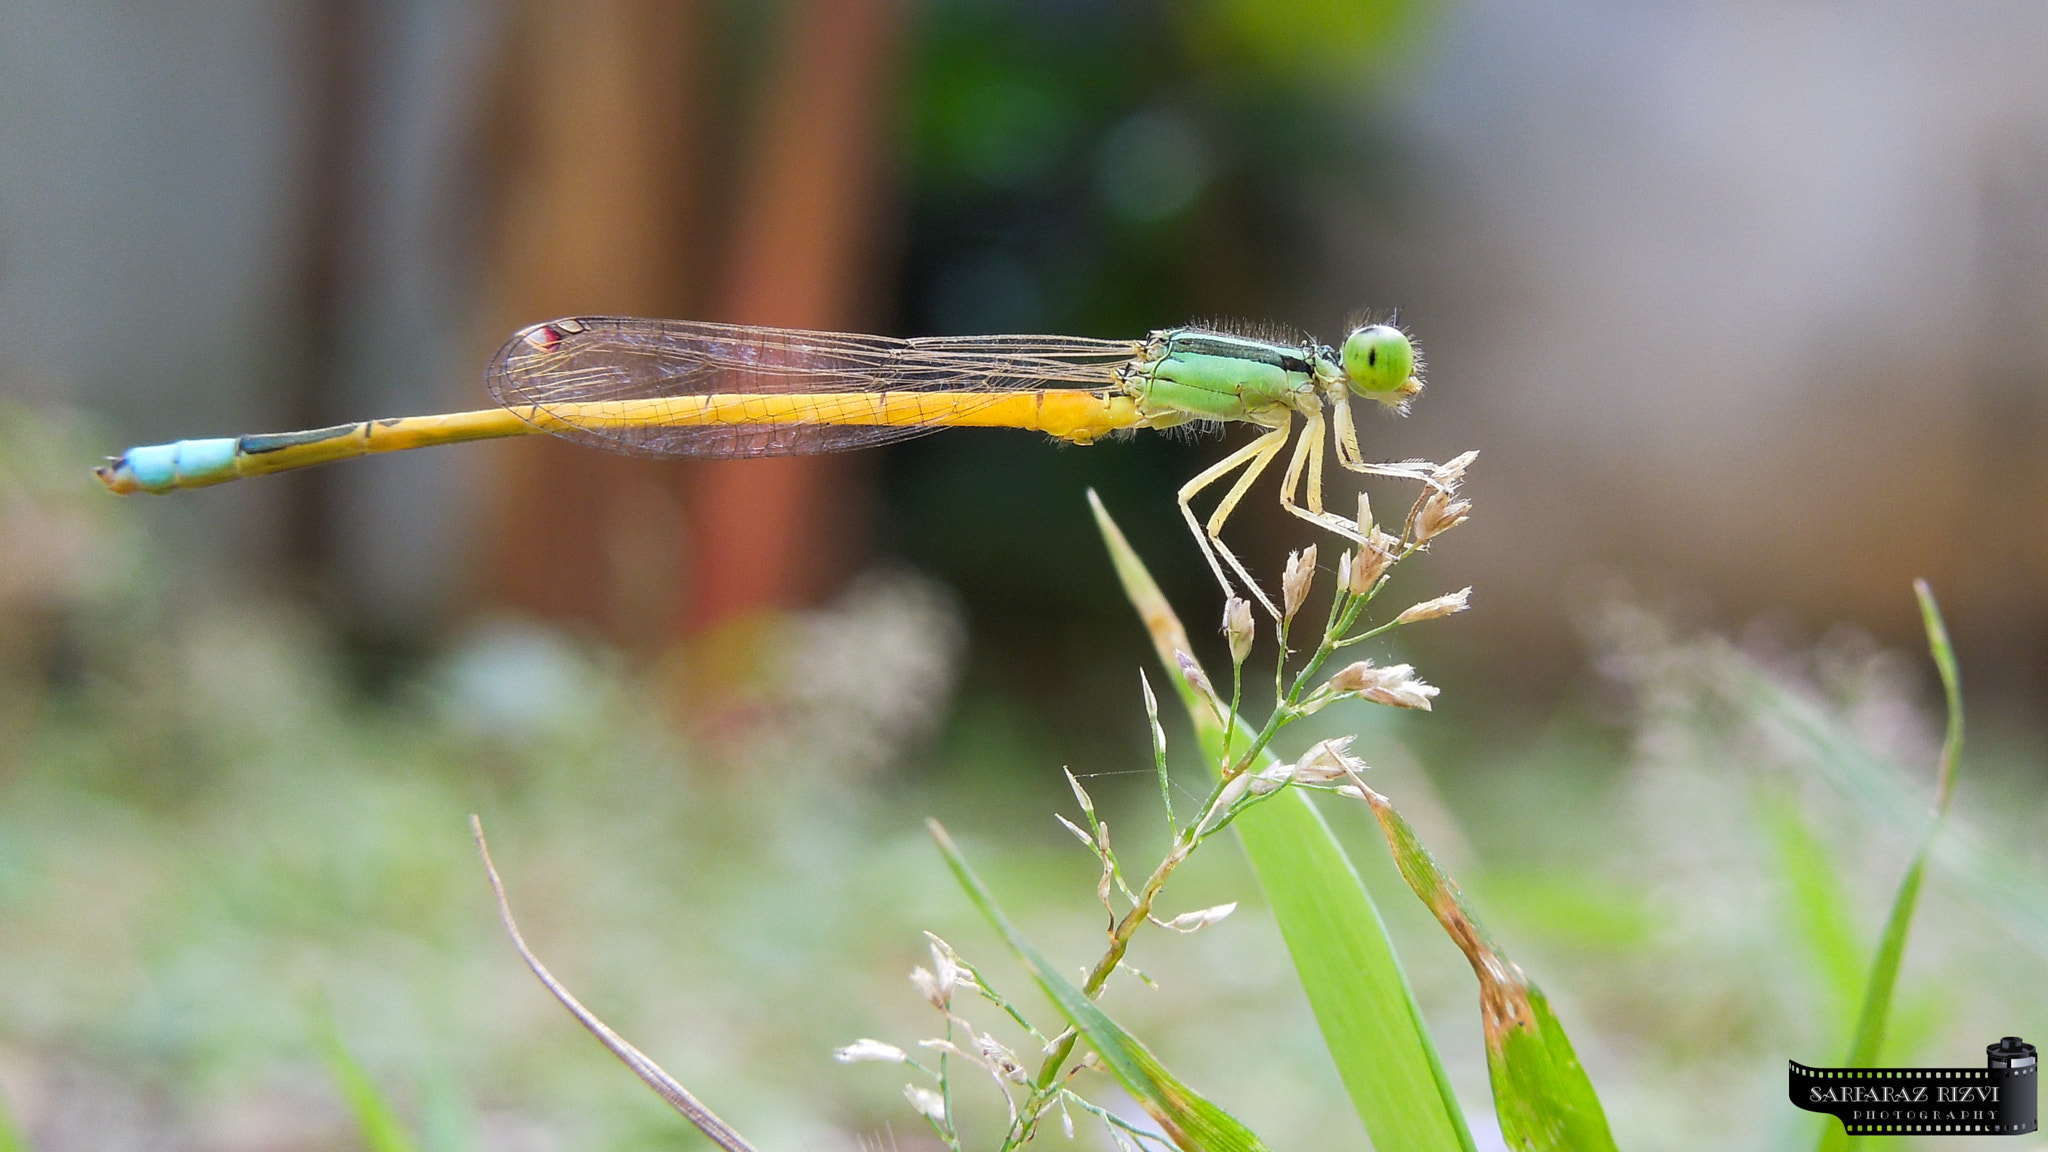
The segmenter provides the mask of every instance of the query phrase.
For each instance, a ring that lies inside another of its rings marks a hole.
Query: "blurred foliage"
[[[936,813],[1025,890],[1014,911],[1062,950],[1092,935],[1092,870],[1057,835],[1017,837],[1020,800],[1039,811],[1065,752],[1084,774],[1117,767],[1020,734],[1011,709],[983,700],[943,735],[954,623],[946,598],[905,577],[859,583],[842,602],[784,624],[757,722],[698,745],[665,730],[659,692],[612,654],[515,621],[478,628],[374,701],[352,688],[339,645],[303,612],[256,597],[164,597],[148,564],[150,508],[48,480],[62,470],[22,466],[0,473],[0,508],[13,509],[10,561],[65,556],[61,573],[7,607],[48,621],[33,649],[0,665],[12,708],[0,784],[0,1092],[43,1152],[152,1139],[165,1147],[215,1146],[224,1131],[254,1147],[352,1147],[361,1128],[417,1132],[428,1149],[557,1146],[640,1148],[673,1141],[678,1125],[534,987],[499,931],[462,821],[484,812],[538,947],[607,1015],[769,1146],[838,1146],[901,1121],[898,1083],[831,1064],[831,1048],[860,1033],[917,1029],[921,1004],[904,981],[927,926],[989,951],[918,823]],[[1253,931],[1145,959],[1169,988],[1121,1008],[1213,1075],[1207,1028],[1259,1017],[1261,1073],[1243,1082],[1255,1115],[1297,1143],[1316,1143],[1327,1080],[1276,939]],[[0,461],[69,452],[76,421],[20,409],[0,431]],[[1243,879],[1228,860],[1188,879],[1188,896],[1213,902]],[[908,755],[957,768],[904,779],[873,775]],[[303,1005],[324,988],[348,1061]],[[1235,989],[1231,1005],[1205,1020],[1202,1002],[1219,979]]]
[[[911,208],[903,307],[908,329],[948,333],[1043,330],[1122,337],[1208,315],[1272,321],[1303,312],[1303,274],[1328,262],[1319,242],[1329,197],[1370,217],[1398,199],[1408,166],[1371,102],[1383,61],[1417,46],[1426,8],[1412,0],[1356,4],[1231,2],[1189,6],[1132,1],[937,0],[923,9],[916,42],[908,132]],[[1339,315],[1371,301],[1336,304]]]
[[[1398,69],[1405,53],[1416,49],[1418,26],[1435,5],[1408,0],[1212,0],[1191,6],[1186,17],[1190,37],[1210,64],[1222,68],[1254,69],[1270,84],[1353,91],[1376,84]]]
[[[792,622],[768,725],[711,749],[662,731],[651,693],[613,654],[511,622],[474,632],[375,702],[351,689],[338,648],[308,617],[254,597],[172,596],[152,560],[151,505],[107,501],[51,464],[91,438],[65,414],[12,408],[0,428],[0,507],[10,526],[7,601],[7,739],[0,751],[0,1092],[37,1149],[104,1147],[147,1131],[173,1146],[217,1146],[219,1132],[253,1133],[243,1147],[347,1147],[356,1139],[303,1003],[324,987],[351,1052],[423,1146],[439,1149],[565,1144],[623,1150],[673,1141],[678,1125],[535,988],[498,932],[462,820],[484,812],[537,946],[606,1016],[766,1146],[827,1146],[908,1122],[893,1076],[830,1064],[829,1049],[859,1035],[917,1035],[927,1010],[903,981],[929,927],[997,973],[1003,949],[949,882],[918,821],[939,816],[1001,887],[1011,913],[1054,963],[1076,964],[1099,946],[1093,863],[1044,816],[1062,797],[1061,764],[1082,775],[1129,852],[1149,852],[1162,836],[1135,678],[1144,639],[1092,638],[1104,721],[1094,745],[976,674],[944,721],[944,604],[888,584]],[[1625,608],[1593,628],[1603,694],[1524,739],[1334,706],[1301,725],[1300,744],[1356,730],[1374,781],[1485,906],[1498,935],[1558,1005],[1624,1147],[1648,1150],[1802,1141],[1778,1111],[1786,1055],[1826,1059],[1843,1027],[1838,949],[1873,941],[1905,853],[1888,788],[1912,803],[1935,744],[1908,664],[1846,634],[1812,650],[1744,651]],[[1245,900],[1225,924],[1149,947],[1135,962],[1163,988],[1112,987],[1106,1010],[1275,1147],[1356,1146],[1360,1133],[1254,880],[1231,852],[1191,861],[1174,909]],[[1886,1048],[1887,1058],[1953,1060],[1993,1036],[2048,1027],[2007,974],[2040,943],[2027,913],[2044,872],[2041,784],[1990,738],[1964,781],[1948,831],[1999,847],[1990,856],[1934,854]],[[1327,813],[1381,908],[1462,1103],[1482,1128],[1488,1092],[1466,963],[1403,887],[1368,816],[1348,805]],[[1808,833],[1781,826],[1789,804]]]
[[[339,1091],[349,1109],[368,1152],[417,1152],[419,1147],[388,1097],[346,1046],[331,1016],[331,1011],[323,1000],[313,1009],[315,1034]]]
[[[907,214],[897,329],[919,333],[1058,332],[1120,338],[1209,317],[1324,326],[1392,298],[1322,299],[1317,290],[1331,278],[1333,215],[1352,222],[1395,215],[1413,192],[1412,162],[1373,99],[1384,64],[1423,37],[1429,6],[1416,1],[1175,4],[1146,0],[934,0],[918,10],[906,123]],[[965,600],[973,639],[969,691],[985,688],[1061,714],[1086,736],[1122,729],[1106,699],[1126,684],[1141,641],[1117,603],[1104,597],[1099,545],[1087,528],[1081,495],[1098,488],[1178,604],[1207,596],[1208,576],[1167,495],[1219,450],[1199,438],[1151,434],[1090,448],[1049,450],[1038,438],[964,431],[912,441],[883,454],[881,548],[947,581]],[[1266,527],[1249,554],[1279,554],[1289,526]],[[1103,637],[1130,637],[1130,659],[1106,660]]]
[[[1239,845],[1258,876],[1330,1052],[1368,1136],[1378,1145],[1427,1150],[1473,1150],[1473,1136],[1375,901],[1306,791],[1288,788],[1231,821]],[[1150,635],[1161,670],[1178,696],[1211,772],[1221,773],[1228,758],[1224,746],[1241,733],[1249,750],[1263,730],[1243,715],[1214,706],[1178,666],[1189,646],[1188,634],[1146,567],[1099,499],[1090,503],[1125,594]],[[1315,664],[1330,655],[1331,633],[1312,643],[1298,639]],[[1281,762],[1273,743],[1261,743],[1254,762],[1262,772]],[[1289,675],[1298,688],[1307,672],[1297,667]],[[1291,686],[1283,698],[1300,699]]]
[[[4,1096],[0,1096],[0,1152],[30,1152],[30,1146],[22,1136],[7,1105]]]
[[[1176,1078],[1137,1038],[1118,1024],[1080,987],[1074,985],[1014,926],[940,824],[930,823],[933,839],[971,901],[1002,937],[1013,955],[1117,1081],[1173,1141],[1188,1152],[1267,1152],[1263,1143],[1237,1119]],[[1048,1077],[1038,1084],[1059,1083]],[[1065,1055],[1056,1048],[1054,1058]]]
[[[544,998],[500,938],[461,821],[482,810],[539,947],[608,1017],[769,1146],[826,1148],[909,1123],[894,1078],[829,1064],[830,1047],[859,1035],[917,1032],[925,1010],[902,980],[930,927],[985,961],[1002,953],[946,878],[917,822],[945,818],[1055,964],[1091,954],[1093,865],[1045,819],[1071,763],[1139,852],[1156,807],[1133,671],[1148,659],[1083,513],[1082,491],[1097,486],[1208,647],[1211,586],[1166,494],[1216,448],[1159,437],[1069,451],[998,433],[932,436],[883,456],[883,548],[959,590],[972,643],[963,680],[929,676],[937,616],[901,597],[845,601],[798,622],[775,686],[774,733],[704,747],[661,729],[662,702],[615,654],[515,622],[483,622],[368,701],[321,622],[249,592],[257,579],[166,570],[175,506],[106,501],[81,468],[111,441],[73,413],[4,401],[0,418],[0,1092],[17,1126],[41,1152],[116,1145],[353,1148],[358,1140],[302,1004],[323,987],[361,1069],[428,1148],[670,1147],[680,1127]],[[1742,650],[1625,608],[1592,628],[1600,685],[1558,716],[1496,720],[1495,701],[1453,699],[1426,725],[1330,708],[1300,740],[1357,730],[1380,786],[1484,904],[1499,934],[1560,1005],[1625,1148],[1790,1145],[1810,1134],[1781,1102],[1785,1056],[1829,1057],[1902,859],[1898,812],[1914,813],[1932,743],[1913,678],[1869,644],[1839,633],[1812,649]],[[919,9],[907,114],[903,275],[891,325],[906,332],[1049,330],[1119,337],[1215,314],[1325,325],[1378,298],[1372,267],[1332,277],[1324,251],[1331,222],[1396,219],[1416,195],[1410,149],[1377,110],[1378,85],[1428,44],[1429,3],[937,0]],[[1230,853],[1213,853],[1178,883],[1187,905],[1245,899],[1233,920],[1139,959],[1162,990],[1115,989],[1110,1011],[1278,1147],[1357,1147],[1361,1135],[1252,877]],[[2048,942],[2038,766],[2000,759],[1993,739],[1964,787],[1905,959],[1886,1057],[1953,1061],[1993,1036],[2048,1027],[2009,973]],[[1382,909],[1466,1109],[1485,1116],[1486,1071],[1463,960],[1403,889],[1363,812],[1330,813]],[[730,5],[743,48],[763,5]]]

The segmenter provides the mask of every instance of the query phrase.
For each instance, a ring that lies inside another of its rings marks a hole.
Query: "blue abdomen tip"
[[[233,438],[212,438],[132,448],[124,455],[124,462],[141,488],[153,492],[164,492],[183,487],[197,487],[235,478],[234,463],[237,441]]]

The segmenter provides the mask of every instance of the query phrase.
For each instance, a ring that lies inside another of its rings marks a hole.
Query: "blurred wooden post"
[[[688,310],[690,280],[703,264],[688,251],[693,202],[686,161],[700,19],[697,5],[676,0],[528,0],[512,22],[498,145],[505,166],[485,317],[490,346],[521,325],[564,314],[680,315]],[[499,603],[546,619],[586,621],[621,639],[648,636],[647,614],[673,615],[673,585],[658,575],[675,566],[676,513],[662,463],[615,457],[545,437],[504,444],[490,499],[495,511],[486,553],[485,594]]]
[[[717,305],[721,318],[743,323],[822,329],[859,328],[876,316],[861,300],[881,284],[869,265],[881,188],[885,123],[898,96],[895,62],[903,15],[898,0],[815,0],[793,6],[786,19],[786,46],[772,75],[757,145],[738,193],[727,277]],[[695,468],[688,493],[693,563],[689,624],[695,629],[812,599],[826,588],[845,549],[844,526],[862,516],[849,460],[826,456],[714,463]]]
[[[691,302],[708,296],[719,319],[795,327],[854,327],[874,317],[859,301],[879,280],[866,267],[882,180],[883,126],[897,95],[893,65],[901,24],[900,0],[814,0],[791,7],[751,151],[742,158],[724,273],[707,293],[688,290],[711,279],[688,245],[698,234],[687,172],[692,51],[700,40],[696,8],[663,0],[590,0],[566,5],[530,0],[517,23],[508,72],[516,81],[503,141],[508,159],[487,326],[494,340],[526,323],[562,314],[703,315]],[[841,532],[861,511],[846,460],[816,457],[683,465],[618,458],[542,438],[506,445],[496,488],[485,592],[500,604],[552,620],[583,620],[639,644],[806,601],[823,591],[835,572]],[[674,574],[685,537],[690,572],[680,588]]]

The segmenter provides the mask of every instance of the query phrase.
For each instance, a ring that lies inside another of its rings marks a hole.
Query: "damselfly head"
[[[1346,339],[1341,350],[1341,362],[1349,386],[1356,394],[1398,407],[1422,388],[1416,376],[1417,358],[1413,343],[1397,328],[1382,323],[1357,328]]]

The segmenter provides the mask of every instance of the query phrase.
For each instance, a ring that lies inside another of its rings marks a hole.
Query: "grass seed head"
[[[950,946],[937,937],[928,935],[929,947],[934,963],[934,970],[939,986],[949,1002],[953,991],[961,982],[962,970],[956,956]]]
[[[1329,783],[1368,770],[1368,764],[1348,751],[1354,737],[1347,735],[1322,741],[1313,746],[1291,766],[1293,780],[1302,783]]]
[[[945,1103],[942,1096],[938,1093],[914,1084],[905,1084],[904,1089],[904,1096],[913,1109],[935,1124],[944,1125],[946,1117]]]
[[[1250,654],[1255,638],[1255,625],[1250,603],[1245,599],[1232,595],[1227,599],[1223,619],[1223,629],[1228,640],[1233,666],[1241,666]]]
[[[1283,618],[1291,620],[1295,616],[1306,599],[1312,583],[1316,566],[1316,546],[1312,544],[1297,552],[1290,553],[1285,568],[1282,581],[1283,603]]]
[[[1092,818],[1095,812],[1092,798],[1079,782],[1070,769],[1063,769],[1074,794],[1084,813]],[[1149,693],[1149,684],[1145,690]]]
[[[1441,690],[1414,677],[1412,666],[1405,664],[1377,668],[1369,659],[1348,666],[1332,676],[1325,686],[1326,690],[1338,696],[1350,696],[1396,707],[1431,710],[1431,700]]]
[[[834,1051],[834,1058],[843,1063],[866,1062],[902,1063],[907,1060],[907,1054],[900,1048],[875,1039],[863,1038]]]
[[[1167,928],[1184,933],[1191,933],[1228,917],[1237,907],[1236,901],[1178,915],[1165,923]]]
[[[1185,652],[1176,650],[1175,655],[1176,661],[1184,678],[1198,693],[1213,699],[1216,695],[1214,688],[1194,658]]]
[[[922,996],[935,1007],[945,1010],[946,1006],[946,997],[941,994],[936,978],[928,969],[920,965],[914,966],[909,978]]]
[[[910,980],[924,998],[934,1007],[948,1012],[953,993],[958,983],[959,967],[951,962],[941,964],[937,973],[920,966],[914,967],[910,975]]]
[[[1089,832],[1080,828],[1062,814],[1054,813],[1056,820],[1083,844],[1092,850],[1096,847],[1093,837]]]
[[[1325,687],[1339,694],[1354,695],[1367,689],[1389,683],[1409,668],[1405,664],[1387,668],[1378,667],[1370,660],[1360,660],[1344,667],[1331,676]]]
[[[1397,624],[1404,625],[1433,619],[1468,610],[1472,587],[1467,588],[1410,606],[1395,619]]]
[[[1243,772],[1229,781],[1222,789],[1213,810],[1214,815],[1226,812],[1251,789],[1256,780],[1255,773]]]
[[[1017,1060],[1013,1052],[990,1035],[984,1033],[975,1037],[975,1044],[987,1067],[1002,1077],[1016,1083],[1026,1083],[1029,1078],[1025,1070]]]
[[[1443,464],[1437,465],[1432,469],[1432,478],[1435,483],[1453,491],[1462,481],[1465,472],[1478,455],[1478,451],[1474,450],[1464,453]]]
[[[1156,697],[1149,683],[1149,678],[1141,671],[1141,687],[1152,735],[1155,757],[1163,757],[1166,749],[1166,737],[1159,717]]]
[[[1384,573],[1393,565],[1398,554],[1399,540],[1373,527],[1366,531],[1366,539],[1352,559],[1346,574],[1345,587],[1353,595],[1364,595],[1370,592]]]
[[[1252,775],[1249,790],[1254,795],[1267,795],[1283,787],[1293,779],[1295,764],[1287,762],[1272,764]]]
[[[1425,543],[1468,519],[1471,508],[1470,501],[1455,499],[1448,491],[1432,488],[1422,498],[1417,507],[1414,518],[1414,538],[1417,544]]]
[[[1441,690],[1420,680],[1409,680],[1389,688],[1365,692],[1364,698],[1395,707],[1432,711],[1432,700]]]
[[[940,962],[942,971],[950,969],[952,979],[956,987],[973,990],[977,986],[971,973],[948,942],[930,931],[923,932],[935,958],[943,958]]]

